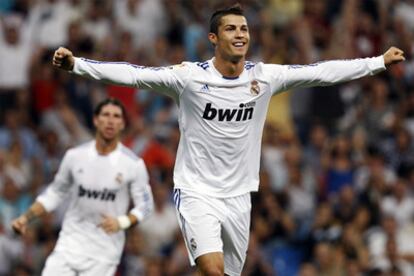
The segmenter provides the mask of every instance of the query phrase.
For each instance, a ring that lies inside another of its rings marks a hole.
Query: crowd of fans
[[[249,61],[288,64],[305,64],[328,59],[345,59],[381,55],[390,45],[403,49],[408,60],[376,76],[332,87],[299,89],[275,96],[271,102],[263,139],[260,192],[254,194],[250,242],[244,275],[414,275],[414,58],[414,0],[262,0],[240,0],[248,20],[251,37]],[[191,275],[195,270],[188,265],[187,253],[176,221],[172,199],[172,171],[179,135],[177,124],[177,108],[171,99],[147,90],[105,85],[58,71],[51,66],[52,53],[58,46],[66,46],[79,56],[100,60],[125,61],[139,65],[162,66],[188,61],[203,61],[212,57],[213,49],[207,39],[209,17],[218,4],[231,4],[235,1],[210,0],[1,0],[0,5],[0,275],[39,275],[46,258],[53,248],[64,212],[64,207],[36,222],[25,237],[16,237],[10,227],[11,220],[23,212],[53,178],[65,150],[93,138],[92,113],[94,103],[107,96],[120,98],[126,104],[129,120],[123,142],[145,160],[150,173],[156,208],[152,217],[127,233],[128,237],[118,275]]]

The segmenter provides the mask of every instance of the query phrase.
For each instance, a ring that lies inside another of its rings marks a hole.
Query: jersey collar
[[[245,68],[243,68],[243,70],[239,76],[235,77],[227,77],[222,75],[217,69],[214,65],[214,62],[213,62],[215,58],[214,57],[209,60],[209,62],[210,66],[215,74],[223,79],[228,80],[236,80],[240,79],[243,74],[244,74],[245,70]]]
[[[100,155],[97,150],[96,147],[96,140],[93,140],[91,143],[90,151],[89,152],[89,156],[91,159],[102,158],[109,158],[110,163],[113,165],[115,165],[118,161],[119,157],[121,153],[121,148],[122,146],[120,142],[118,142],[116,148],[111,152],[107,155]]]

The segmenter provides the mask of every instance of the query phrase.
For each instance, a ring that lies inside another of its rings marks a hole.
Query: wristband
[[[124,230],[130,227],[131,226],[131,222],[128,216],[126,215],[122,215],[124,216],[119,216],[117,219],[118,223],[120,228]]]

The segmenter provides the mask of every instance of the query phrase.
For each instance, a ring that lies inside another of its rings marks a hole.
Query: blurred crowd
[[[406,61],[376,76],[331,87],[299,89],[280,94],[272,99],[263,138],[260,192],[253,194],[251,237],[244,275],[339,275],[414,275],[414,58],[414,0],[240,0],[249,23],[251,43],[248,59],[254,62],[289,64],[305,64],[328,59],[347,59],[380,55],[393,45],[405,51]],[[51,65],[52,52],[59,46],[66,46],[79,56],[100,60],[123,61],[146,66],[163,66],[188,61],[203,61],[212,58],[213,50],[207,39],[209,16],[218,5],[231,4],[236,1],[202,0],[0,0],[0,275],[39,275],[46,258],[53,248],[64,213],[65,206],[35,223],[26,236],[17,238],[10,228],[10,221],[27,209],[37,195],[52,181],[65,150],[93,138],[92,111],[95,103],[108,96],[119,98],[126,105],[129,119],[123,142],[145,161],[150,173],[156,208],[152,217],[127,233],[127,242],[117,275],[193,275],[176,220],[172,200],[172,170],[179,138],[177,123],[177,108],[171,99],[150,91],[101,84],[54,69]]]

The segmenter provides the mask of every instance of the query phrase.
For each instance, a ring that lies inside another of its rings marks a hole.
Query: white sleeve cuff
[[[75,57],[74,58],[74,65],[72,71],[69,72],[75,74],[79,75],[80,73],[80,63],[82,62],[81,58]]]
[[[376,74],[387,69],[386,68],[384,61],[384,57],[381,55],[381,56],[370,58],[368,62],[368,66],[372,74]]]
[[[138,223],[142,222],[143,221],[145,217],[143,213],[144,212],[142,212],[136,208],[134,208],[130,210],[130,213],[136,217],[138,221]]]

